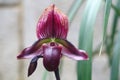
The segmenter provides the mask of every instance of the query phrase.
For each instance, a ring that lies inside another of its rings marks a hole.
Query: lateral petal
[[[63,39],[56,39],[55,41],[61,44],[62,46],[63,44],[62,53],[62,54],[72,59],[77,60],[88,60],[88,56],[86,52],[84,50],[80,50],[78,49],[68,41]]]
[[[34,57],[42,54],[43,52],[42,47],[41,46],[45,43],[50,42],[50,39],[39,39],[39,40],[35,42],[32,46],[24,49],[17,57],[19,59],[29,58],[33,58]]]

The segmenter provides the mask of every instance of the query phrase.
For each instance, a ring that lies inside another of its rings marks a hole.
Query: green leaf
[[[105,5],[105,10],[104,17],[103,30],[103,36],[102,45],[101,46],[99,56],[101,54],[102,48],[106,38],[107,28],[109,17],[111,7],[112,1],[113,0],[106,0]]]
[[[117,14],[118,15],[120,16],[120,9],[116,7],[116,6],[112,4],[113,5],[111,5],[114,10]]]
[[[114,41],[116,30],[118,26],[117,27],[118,22],[118,18],[119,18],[117,11],[114,16],[114,19],[111,33],[111,45],[110,46],[113,46],[113,51],[112,57],[111,61],[112,59],[111,73],[111,80],[119,80],[119,70],[120,64],[119,66],[120,56],[120,52],[119,54],[120,50],[120,41],[119,43],[120,39],[120,29],[119,32],[117,36],[117,39],[115,45],[114,42]],[[119,9],[120,9],[120,0],[118,0],[117,3],[117,4],[116,8]],[[114,45],[114,46],[112,45],[114,44]]]
[[[120,30],[119,33],[114,47],[113,52],[112,64],[111,69],[111,80],[119,80],[119,68],[120,54]]]
[[[96,18],[98,12],[101,4],[101,0],[93,0],[95,1],[91,0],[88,0],[87,5],[84,12],[82,20],[80,29],[79,44],[79,48],[82,49],[86,50],[89,56],[89,60],[87,61],[79,61],[77,64],[77,72],[78,80],[91,80],[91,76],[92,72],[91,73],[92,69],[92,54],[93,38],[93,31]]]
[[[82,0],[78,0],[74,1],[74,2],[70,8],[68,12],[68,17],[70,21],[71,23],[76,14],[78,10],[81,5],[81,3],[84,1]]]

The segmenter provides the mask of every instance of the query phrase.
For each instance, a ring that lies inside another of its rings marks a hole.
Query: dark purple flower
[[[59,74],[59,70],[58,67],[60,62],[60,58],[64,55],[72,59],[77,60],[88,60],[88,56],[86,52],[83,50],[79,50],[73,45],[68,41],[66,39],[68,31],[68,20],[67,16],[62,13],[59,9],[54,6],[56,5],[51,5],[50,7],[46,8],[44,12],[40,18],[37,25],[37,29],[36,30],[38,39],[33,45],[29,47],[24,49],[17,57],[19,59],[32,58],[32,59],[29,66],[28,72],[28,76],[30,76],[35,70],[37,66],[37,62],[39,58],[43,58],[43,64],[45,68],[49,71],[54,71],[57,80],[60,80]]]

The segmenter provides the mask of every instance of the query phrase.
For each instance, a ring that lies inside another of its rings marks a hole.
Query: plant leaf
[[[111,80],[119,80],[119,68],[120,54],[120,41],[119,43],[120,39],[120,30],[119,33],[114,47],[113,52],[112,64],[111,69]]]
[[[105,9],[104,17],[103,30],[103,37],[102,44],[100,50],[99,55],[101,55],[101,53],[103,46],[104,43],[106,38],[107,27],[109,18],[110,11],[112,2],[112,0],[106,0]]]
[[[93,0],[95,1],[91,0],[88,0],[87,5],[85,9],[81,24],[80,30],[79,43],[79,48],[82,49],[86,50],[89,56],[89,60],[87,61],[79,61],[77,64],[77,72],[78,80],[91,80],[91,73],[92,67],[91,69],[92,65],[92,48],[93,44],[92,46],[93,38],[93,33],[94,25],[96,17],[97,14],[101,4],[101,0]]]
[[[81,2],[82,4],[83,0],[77,0],[75,1],[74,1],[68,12],[68,17],[70,22],[72,22],[73,18],[74,18],[76,13],[77,13],[78,10],[81,5]]]
[[[112,60],[111,73],[111,80],[119,80],[119,70],[120,64],[119,66],[120,56],[120,52],[119,54],[120,50],[120,42],[119,44],[120,38],[120,29],[119,32],[117,36],[117,39],[115,44],[114,43],[114,39],[117,26],[118,22],[119,15],[118,17],[119,14],[116,12],[114,16],[114,19],[111,33],[111,40],[112,38],[111,47],[112,45],[113,46],[113,50]],[[120,9],[120,0],[118,0],[117,3],[117,4],[116,8]],[[114,47],[113,45],[114,44]]]

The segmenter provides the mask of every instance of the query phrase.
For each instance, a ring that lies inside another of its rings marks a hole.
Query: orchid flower
[[[39,20],[37,26],[36,31],[38,40],[31,46],[24,49],[17,57],[19,59],[25,59],[30,58],[32,59],[29,66],[28,71],[28,76],[30,76],[35,70],[37,66],[37,63],[39,58],[43,58],[43,64],[46,69],[46,70],[50,71],[54,71],[56,78],[56,80],[60,80],[59,71],[58,67],[60,62],[60,60],[63,55],[75,60],[88,60],[88,56],[86,52],[84,50],[80,50],[78,49],[66,39],[68,31],[68,20],[67,16],[62,13],[55,5],[52,5],[45,9],[45,10]]]

